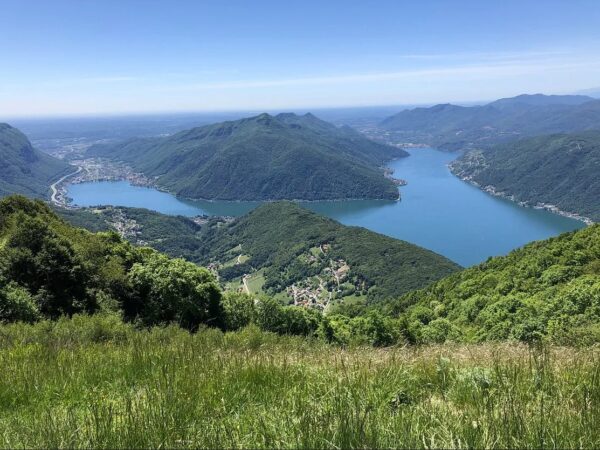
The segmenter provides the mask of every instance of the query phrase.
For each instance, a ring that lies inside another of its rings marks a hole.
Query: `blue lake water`
[[[430,149],[415,149],[410,152],[412,156],[389,163],[396,177],[408,180],[408,185],[400,188],[402,200],[398,202],[388,201],[335,201],[302,203],[308,208],[348,225],[362,226],[377,232],[414,243],[446,256],[465,267],[484,261],[490,256],[502,255],[533,240],[543,239],[585,226],[582,222],[539,210],[521,207],[510,201],[492,196],[456,178],[449,172],[447,165],[457,155]],[[204,214],[239,216],[256,207],[260,202],[188,201],[154,189],[133,186],[126,182],[98,182],[70,185],[68,192],[75,205],[84,206],[110,205],[148,208],[166,214],[192,216]]]

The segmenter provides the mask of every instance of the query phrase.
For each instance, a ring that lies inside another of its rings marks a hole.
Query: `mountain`
[[[469,341],[488,341],[511,340],[530,341],[544,339],[567,345],[600,342],[600,225],[593,226],[544,241],[531,243],[502,257],[490,258],[487,262],[449,276],[422,290],[410,293],[386,305],[387,313],[402,317],[407,335],[415,342],[442,342],[446,340]]]
[[[474,182],[483,187],[513,197],[517,201],[535,205],[539,203],[553,205],[564,211],[578,214],[600,222],[600,131],[589,131],[584,133],[548,135],[520,140],[496,146],[484,151],[472,150],[452,163],[451,168],[454,174],[466,180]]]
[[[252,291],[268,293],[287,303],[292,300],[291,288],[305,289],[306,293],[320,291],[320,300],[328,299],[330,291],[332,298],[358,298],[362,301],[393,297],[427,284],[459,269],[458,265],[439,255],[409,243],[384,236],[362,228],[347,226],[309,211],[292,202],[272,202],[260,206],[248,214],[236,219],[213,217],[194,221],[188,218],[167,216],[143,209],[107,207],[93,210],[57,210],[70,223],[93,230],[117,229],[131,242],[150,246],[173,257],[182,257],[190,261],[213,268],[226,288],[236,290],[244,287],[243,279],[246,274]]]
[[[403,111],[386,119],[381,123],[381,127],[393,132],[396,138],[417,143],[422,143],[450,150],[469,148],[481,148],[523,137],[545,134],[580,131],[600,128],[600,101],[586,96],[573,95],[561,96],[537,95],[522,95],[512,98],[501,99],[486,105],[467,107],[447,104]]]
[[[321,301],[330,295],[334,298],[363,296],[371,301],[393,296],[424,286],[456,270],[460,267],[444,257],[415,245],[378,234],[363,228],[345,226],[333,220],[316,214],[290,202],[277,202],[265,204],[227,225],[218,224],[207,228],[202,236],[204,255],[200,260],[204,264],[217,263],[222,280],[230,281],[248,273],[261,291],[289,300],[294,298],[293,291],[305,291],[306,297],[315,294]]]
[[[7,124],[0,123],[0,197],[14,193],[18,193],[40,198],[48,197],[50,184],[69,172],[70,166],[63,162],[33,148],[27,137],[18,130]]]
[[[504,98],[495,101],[489,104],[498,108],[517,108],[531,106],[529,107],[547,106],[566,105],[577,106],[595,99],[586,95],[554,95],[534,94],[532,95],[524,94],[518,96],[509,98]]]
[[[578,94],[592,97],[597,99],[600,98],[600,87],[594,87],[596,88],[591,88],[582,90],[576,93]]]
[[[228,200],[302,199],[306,200],[366,198],[371,199],[398,199],[398,190],[393,181],[385,177],[381,167],[387,160],[408,155],[403,150],[370,141],[349,127],[338,128],[311,115],[280,114],[276,116],[262,114],[255,117],[200,127],[178,133],[168,137],[130,140],[122,143],[92,146],[88,151],[87,156],[109,158],[127,163],[148,176],[155,177],[158,185],[183,197]]]

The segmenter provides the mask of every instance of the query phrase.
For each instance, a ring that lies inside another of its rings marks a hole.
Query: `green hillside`
[[[555,205],[561,210],[578,214],[600,222],[600,132],[584,132],[586,133],[552,135],[520,140],[513,143],[503,144],[484,151],[471,151],[454,162],[451,166],[453,172],[459,177],[475,182],[484,187],[491,186],[498,192],[513,196],[515,200],[533,205],[540,203]]]
[[[294,300],[288,289],[292,286],[305,290],[307,294],[317,294],[320,303],[344,298],[364,304],[368,300],[374,301],[399,295],[413,289],[418,289],[456,270],[460,267],[441,256],[417,246],[356,227],[348,227],[307,210],[291,202],[277,202],[266,204],[230,223],[219,217],[205,218],[203,226],[185,217],[168,216],[142,209],[109,207],[91,210],[58,210],[59,214],[75,225],[93,230],[120,229],[131,242],[150,246],[173,257],[180,257],[202,265],[209,265],[219,272],[221,283],[228,289],[243,288],[242,277],[249,274],[248,282],[253,293],[266,293],[275,295],[285,303]]]
[[[457,265],[442,256],[412,244],[375,233],[363,228],[346,226],[289,202],[267,203],[228,225],[208,226],[202,235],[204,251],[203,263],[231,261],[241,255],[247,258],[241,263],[220,269],[221,279],[232,279],[257,270],[264,280],[261,290],[271,294],[289,293],[291,285],[327,296],[330,291],[334,298],[363,295],[372,301],[397,295],[426,285],[458,269]],[[318,289],[321,283],[327,289]],[[333,272],[340,274],[339,281]]]
[[[446,340],[472,341],[507,340],[533,341],[542,338],[568,345],[600,342],[600,224],[544,241],[534,242],[503,257],[491,258],[481,265],[458,272],[422,290],[410,293],[386,305],[387,312],[399,316],[405,325],[406,334],[413,342],[442,342]]]
[[[481,148],[523,137],[554,133],[562,133],[600,129],[600,101],[584,96],[548,96],[537,94],[503,99],[481,106],[466,107],[447,104],[424,108],[417,108],[403,111],[384,120],[381,124],[383,128],[393,131],[395,138],[408,142],[422,143],[444,149],[452,150],[468,148]]]
[[[211,328],[192,334],[172,326],[140,330],[113,317],[77,317],[52,323],[0,325],[0,412],[0,431],[4,448],[145,448],[294,449],[465,448],[488,449],[525,448],[596,448],[600,447],[599,349],[531,348],[516,344],[456,345],[378,349],[331,346],[310,338],[262,333],[254,327],[226,334]]]
[[[301,199],[305,200],[367,198],[372,199],[398,199],[398,190],[392,181],[386,178],[380,166],[391,159],[408,155],[403,150],[372,142],[348,127],[338,128],[311,115],[280,114],[276,116],[262,114],[255,117],[196,128],[162,138],[131,140],[123,143],[92,146],[88,152],[89,156],[109,158],[126,162],[149,176],[154,177],[159,185],[181,196],[193,198],[232,200]]]
[[[24,194],[33,197],[49,197],[50,184],[69,172],[70,168],[67,164],[50,156],[38,151],[32,147],[28,139],[18,130],[7,124],[0,123],[0,197],[16,193]]]

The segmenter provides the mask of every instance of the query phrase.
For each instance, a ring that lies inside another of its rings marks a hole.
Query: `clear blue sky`
[[[276,1],[244,0],[194,1],[73,0],[0,0],[0,116],[10,116],[176,111],[269,109],[365,105],[404,104],[485,100],[527,92],[564,93],[600,86],[600,0],[484,0],[470,1],[362,0]]]

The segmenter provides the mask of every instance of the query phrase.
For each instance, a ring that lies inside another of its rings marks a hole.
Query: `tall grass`
[[[275,336],[252,328],[226,334],[210,329],[192,335],[175,327],[139,331],[108,315],[26,325],[0,325],[0,447],[211,447],[244,448],[302,447],[315,448],[388,447],[555,447],[600,447],[600,353],[598,349],[530,348],[514,345],[452,345],[381,350],[362,348],[342,350],[311,339]]]

